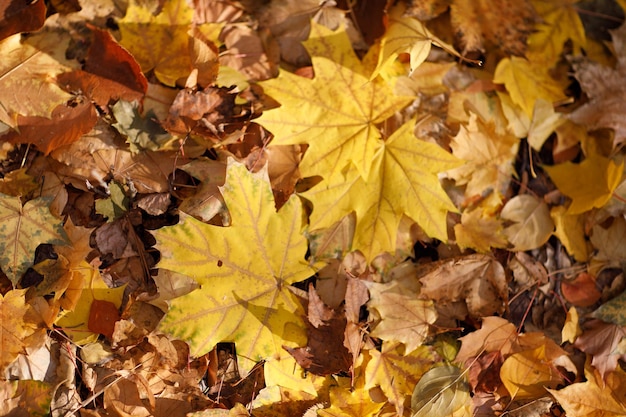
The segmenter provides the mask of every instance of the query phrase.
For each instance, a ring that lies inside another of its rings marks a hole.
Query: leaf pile
[[[623,1],[478,0],[333,3],[312,1],[218,2],[149,0],[140,2],[35,2],[0,6],[0,392],[0,415],[163,416],[465,416],[498,414],[577,417],[626,415],[625,284],[626,184],[624,177],[626,31]]]

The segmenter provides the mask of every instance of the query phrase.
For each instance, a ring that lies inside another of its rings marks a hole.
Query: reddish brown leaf
[[[503,361],[502,354],[498,351],[493,351],[480,356],[474,361],[470,361],[471,364],[468,375],[469,381],[475,392],[482,392],[491,393],[496,391],[502,384],[500,377],[500,371]]]
[[[139,65],[128,51],[118,44],[109,32],[92,27],[93,39],[87,55],[84,70],[77,70],[62,74],[57,78],[60,85],[70,92],[80,91],[102,107],[107,106],[111,100],[123,99],[127,101],[141,101],[147,90],[148,85],[147,80],[143,74]]]
[[[90,310],[88,325],[89,330],[95,333],[98,333],[103,335],[110,339],[113,334],[115,326],[115,322],[120,319],[120,315],[118,309],[112,302],[101,300],[93,300]]]
[[[46,7],[44,1],[39,1],[9,0],[0,3],[0,40],[17,33],[35,31],[42,27],[45,21],[46,15]]]
[[[18,131],[11,131],[2,137],[0,139],[12,143],[31,143],[44,153],[48,154],[58,147],[72,143],[78,140],[92,129],[98,119],[95,109],[89,101],[83,101],[73,106],[63,105],[58,105],[52,113],[51,118],[36,116],[18,116]]]
[[[618,359],[626,360],[626,355],[618,349],[618,345],[623,338],[626,337],[626,329],[620,326],[603,322],[599,320],[592,320],[586,324],[582,335],[576,339],[574,346],[578,348],[592,357],[592,365],[599,371],[603,378],[610,372],[616,369],[618,363]]]
[[[602,294],[599,291],[596,285],[596,279],[593,275],[586,273],[579,273],[572,281],[565,280],[561,282],[561,292],[567,301],[578,307],[588,307],[596,303],[600,298]]]

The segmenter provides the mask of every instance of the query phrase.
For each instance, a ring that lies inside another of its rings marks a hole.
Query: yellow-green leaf
[[[552,167],[544,167],[560,191],[573,200],[567,211],[569,215],[579,214],[592,209],[604,206],[611,198],[621,179],[624,163],[615,163],[612,159],[593,153],[577,165],[569,161]]]
[[[188,5],[186,0],[173,0],[165,2],[162,10],[158,15],[154,16],[149,8],[131,1],[124,18],[119,21],[120,32],[122,36],[121,44],[130,51],[140,65],[143,71],[147,72],[153,69],[158,79],[167,85],[174,86],[177,80],[188,76],[192,68],[191,59],[189,53],[189,37],[188,32],[194,11]]]
[[[201,355],[213,348],[218,342],[227,341],[235,342],[240,359],[246,358],[253,361],[274,356],[282,351],[281,345],[301,346],[306,344],[303,308],[290,289],[289,285],[307,278],[316,272],[304,259],[308,244],[301,233],[302,217],[301,204],[295,195],[289,199],[277,214],[274,210],[273,197],[265,170],[256,175],[248,172],[245,166],[229,160],[225,185],[220,187],[232,219],[230,228],[208,225],[188,216],[181,216],[180,224],[159,229],[155,234],[162,257],[159,267],[192,276],[200,283],[201,288],[171,302],[170,308],[161,325],[161,329],[179,338],[190,341],[192,355]]]
[[[415,221],[431,236],[447,242],[446,216],[448,211],[457,211],[440,185],[437,173],[458,166],[461,162],[436,145],[416,139],[412,132],[415,121],[411,120],[403,125],[385,142],[380,142],[370,162],[371,166],[370,181],[365,181],[353,165],[349,165],[342,171],[303,194],[304,197],[312,201],[314,207],[310,220],[312,229],[329,227],[345,215],[355,210],[357,217],[357,221],[353,243],[353,249],[361,250],[369,260],[383,252],[394,253],[398,226],[404,213]]]
[[[67,239],[61,221],[52,216],[48,208],[50,200],[45,198],[39,198],[29,201],[23,207],[19,198],[0,194],[0,266],[15,286],[22,275],[33,263],[36,249],[38,245],[46,243],[60,245],[66,244]]]
[[[312,58],[315,77],[311,80],[281,70],[278,78],[260,83],[266,92],[282,104],[278,109],[264,112],[258,121],[275,135],[273,145],[282,145],[308,143],[309,147],[300,165],[300,170],[303,176],[321,175],[328,179],[337,174],[351,162],[355,164],[360,176],[367,180],[371,172],[371,162],[381,142],[381,134],[377,126],[409,103],[413,98],[395,96],[387,85],[379,79],[369,81],[369,74],[366,68],[356,56],[345,30],[332,31],[322,26],[313,23],[310,36],[305,45]]]
[[[446,417],[450,416],[463,417],[472,415],[471,411],[469,407],[470,399],[469,387],[461,370],[455,366],[448,365],[434,368],[424,374],[414,389],[411,404],[413,411],[412,417]]]

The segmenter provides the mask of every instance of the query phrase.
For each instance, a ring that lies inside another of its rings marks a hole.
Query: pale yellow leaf
[[[548,207],[544,202],[530,195],[519,195],[508,201],[501,212],[501,218],[512,222],[512,224],[504,229],[504,233],[509,241],[514,246],[513,250],[518,251],[524,251],[534,249],[539,247],[545,243],[553,233],[554,227]]]

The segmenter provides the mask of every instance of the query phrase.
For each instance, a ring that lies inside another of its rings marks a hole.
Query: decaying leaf
[[[42,198],[29,201],[23,205],[19,198],[0,195],[0,221],[2,225],[2,237],[0,241],[0,251],[2,255],[0,259],[0,265],[15,286],[29,266],[33,265],[33,255],[37,246],[44,243],[61,245],[66,243],[65,233],[60,222],[50,214],[48,207],[49,200]]]
[[[421,293],[430,299],[435,300],[438,305],[461,301],[465,302],[470,315],[477,318],[503,311],[504,303],[507,298],[507,284],[504,270],[501,264],[490,255],[481,255],[477,254],[438,262],[429,267],[430,271],[419,278],[422,285]]]

